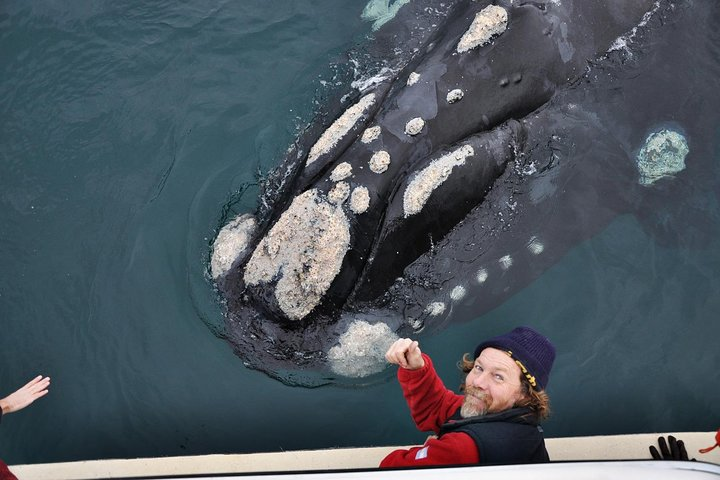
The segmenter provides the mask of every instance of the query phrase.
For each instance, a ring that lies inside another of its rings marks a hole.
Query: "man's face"
[[[514,406],[523,396],[520,378],[521,372],[519,367],[511,357],[503,351],[493,348],[485,348],[476,359],[472,370],[468,373],[465,383],[465,397],[461,410],[461,416],[465,418],[504,411]]]

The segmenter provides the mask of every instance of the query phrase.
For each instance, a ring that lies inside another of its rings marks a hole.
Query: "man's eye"
[[[479,365],[475,365],[474,369],[475,368],[478,371],[482,372],[483,370],[481,366]]]
[[[496,374],[495,377],[496,380],[500,382],[504,381],[504,377],[502,375],[498,374]]]

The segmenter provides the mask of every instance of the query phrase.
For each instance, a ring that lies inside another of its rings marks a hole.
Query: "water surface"
[[[209,248],[227,213],[255,209],[258,175],[275,165],[302,125],[310,120],[324,91],[336,80],[349,50],[363,44],[371,26],[359,17],[365,3],[346,0],[303,0],[276,3],[250,0],[207,5],[202,2],[82,2],[71,5],[51,1],[3,3],[0,7],[0,390],[4,395],[39,373],[52,376],[51,394],[28,409],[4,418],[0,434],[0,457],[10,464],[109,458],[272,451],[312,448],[420,443],[426,436],[416,432],[390,372],[352,386],[309,389],[289,386],[244,366],[213,328],[222,325],[222,307],[207,276]],[[495,310],[421,340],[450,387],[461,381],[454,362],[481,339],[527,322],[548,334],[557,343],[559,354],[549,390],[555,413],[545,428],[549,436],[683,430],[713,430],[720,426],[718,358],[720,295],[720,230],[718,170],[710,170],[694,198],[674,202],[691,208],[666,213],[683,215],[697,235],[662,238],[633,216],[620,216],[599,235],[580,244],[536,281]],[[707,31],[677,39],[692,46],[669,53],[688,89],[698,82],[716,82],[720,61],[717,33]],[[702,147],[712,158],[704,164],[720,165],[718,115],[707,115],[707,130],[715,133],[715,144]]]

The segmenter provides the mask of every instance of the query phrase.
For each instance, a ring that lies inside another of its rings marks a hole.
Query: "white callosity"
[[[369,204],[370,200],[369,193],[367,188],[363,186],[357,187],[352,191],[350,199],[350,208],[353,213],[357,214],[361,214],[365,212],[369,208]]]
[[[362,143],[367,144],[372,142],[378,138],[381,132],[381,127],[376,125],[365,130],[362,135],[361,140]]]
[[[450,294],[450,298],[455,301],[457,301],[461,300],[466,296],[467,292],[466,288],[461,285],[457,285],[459,286],[454,287],[451,292]]]
[[[315,161],[322,155],[329,152],[355,125],[365,113],[375,102],[375,94],[371,93],[361,98],[357,103],[346,110],[321,136],[318,140],[311,148],[305,165],[309,165]]]
[[[425,312],[431,316],[436,316],[440,315],[444,313],[446,309],[446,305],[442,302],[433,302],[428,304],[425,310]]]
[[[449,104],[455,103],[456,102],[462,99],[464,95],[464,92],[460,89],[452,89],[447,95],[446,99]]]
[[[214,243],[211,261],[211,273],[213,278],[216,279],[227,272],[238,257],[243,254],[256,229],[257,223],[254,217],[249,214],[241,214],[235,218],[221,229]]]
[[[488,277],[488,273],[486,269],[485,268],[481,268],[477,273],[476,275],[476,279],[479,284],[482,284],[486,281]]]
[[[492,37],[503,33],[507,27],[508,17],[507,12],[504,8],[494,5],[490,5],[477,13],[472,23],[469,28],[461,38],[456,49],[458,53],[464,53],[474,48],[482,46],[488,43]]]
[[[344,334],[340,336],[338,340],[339,344],[334,346],[328,351],[327,355],[331,368],[336,373],[348,377],[364,377],[382,371],[387,365],[384,354],[398,337],[386,324],[382,323],[371,324],[361,320],[355,320]]]
[[[350,185],[346,182],[338,182],[330,191],[328,194],[328,200],[332,203],[336,205],[341,205],[347,199],[350,194]]]
[[[505,270],[509,269],[513,264],[513,259],[510,255],[506,255],[502,257],[497,261],[502,269]]]
[[[544,250],[545,246],[537,237],[533,236],[528,243],[527,247],[530,252],[535,255],[541,254]]]
[[[473,148],[469,145],[465,145],[433,161],[425,168],[417,173],[408,185],[403,195],[404,216],[407,217],[419,213],[426,203],[434,190],[447,180],[451,173],[454,167],[464,165],[467,157],[472,156],[474,152]]]
[[[289,208],[285,211],[256,248],[245,268],[244,279],[247,285],[256,285],[262,282],[270,282],[279,276],[275,290],[275,297],[280,308],[290,320],[301,320],[317,306],[339,272],[345,255],[350,245],[350,235],[349,222],[342,209],[332,205],[323,198],[316,189],[311,189],[295,198]]]
[[[346,179],[352,175],[352,166],[347,162],[342,162],[335,167],[332,172],[330,176],[330,181],[337,182]]]
[[[388,169],[391,159],[389,153],[385,151],[379,151],[374,153],[369,162],[370,169],[375,173],[384,173]]]
[[[663,129],[648,136],[636,159],[638,169],[640,174],[639,183],[643,185],[651,185],[660,178],[670,176],[685,169],[685,158],[690,151],[686,140],[683,135],[673,130]]]
[[[415,136],[421,132],[425,124],[424,119],[417,117],[412,119],[406,124],[405,129],[405,133],[408,135]]]
[[[420,74],[416,73],[417,72],[413,72],[409,74],[407,82],[407,86],[411,86],[417,83],[417,82],[420,78]]]

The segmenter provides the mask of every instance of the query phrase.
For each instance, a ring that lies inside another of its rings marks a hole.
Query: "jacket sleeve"
[[[18,480],[16,476],[11,472],[5,463],[1,460],[0,461],[0,480]]]
[[[456,394],[446,388],[436,373],[429,355],[422,354],[426,366],[417,370],[398,369],[398,378],[413,419],[419,430],[439,432],[440,427],[454,414],[461,405],[464,397]]]
[[[445,434],[439,438],[429,439],[424,445],[407,449],[401,449],[393,451],[383,459],[380,465],[381,468],[396,467],[411,467],[437,465],[472,464],[479,464],[479,454],[474,442],[469,435],[459,432]]]

